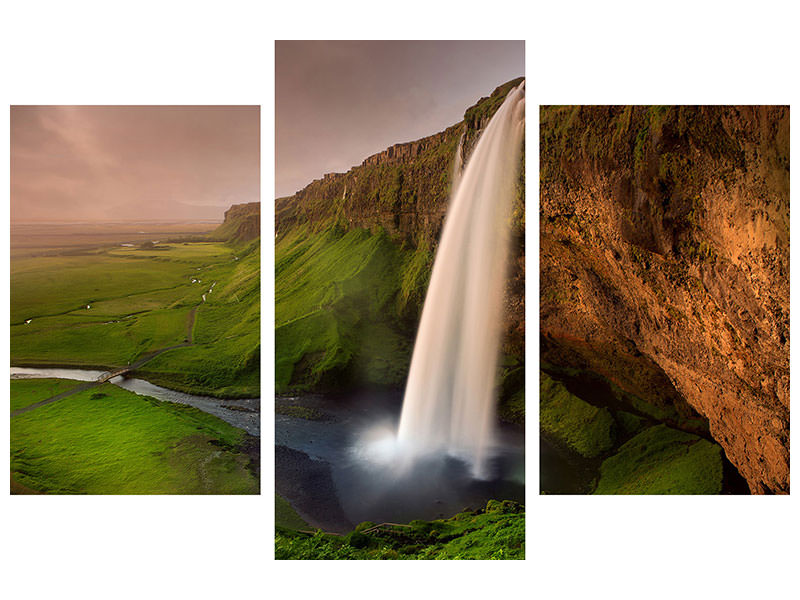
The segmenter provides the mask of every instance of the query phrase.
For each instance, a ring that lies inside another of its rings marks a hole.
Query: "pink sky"
[[[260,170],[259,106],[12,106],[11,112],[11,222],[63,221],[222,220],[224,211],[233,204],[258,201]]]
[[[436,133],[460,121],[466,109],[501,84],[525,74],[524,41],[276,41],[276,197],[290,195],[327,172],[344,172],[370,155],[379,152],[396,143],[410,141]]]

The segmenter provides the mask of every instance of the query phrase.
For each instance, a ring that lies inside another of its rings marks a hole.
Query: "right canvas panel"
[[[540,111],[540,493],[545,494],[783,494],[789,493],[789,108],[784,106],[541,106]]]

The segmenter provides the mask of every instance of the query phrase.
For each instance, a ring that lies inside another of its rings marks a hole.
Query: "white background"
[[[790,2],[548,2],[461,1],[448,4],[414,0],[399,2],[213,2],[88,2],[2,2],[1,109],[11,104],[261,104],[262,112],[263,275],[262,279],[263,495],[259,497],[3,497],[1,592],[12,598],[232,598],[236,597],[457,599],[490,598],[797,598],[797,507],[795,497],[539,497],[536,392],[538,353],[537,270],[538,104],[791,104],[796,97],[798,72],[797,18]],[[272,379],[273,369],[272,244],[274,45],[274,39],[527,39],[528,339],[527,560],[498,562],[338,562],[273,561]],[[4,202],[8,202],[8,142],[2,144]],[[8,282],[8,256],[4,254],[0,281]],[[5,420],[0,447],[8,447],[8,426]],[[4,140],[8,140],[8,116],[0,120]],[[0,246],[8,252],[7,221]],[[8,315],[8,293],[2,294],[2,310]],[[2,362],[8,364],[7,327]]]

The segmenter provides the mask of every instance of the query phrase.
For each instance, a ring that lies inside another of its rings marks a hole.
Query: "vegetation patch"
[[[627,411],[616,411],[614,415],[617,425],[617,431],[622,437],[632,435],[640,431],[647,421],[643,418]]]
[[[523,425],[525,421],[525,370],[516,359],[510,357],[511,364],[504,369],[502,377],[500,398],[498,404],[498,414],[501,420],[511,423]]]
[[[138,395],[110,384],[104,384],[12,418],[10,435],[11,449],[11,473],[20,486],[40,492],[59,494],[251,494],[259,492],[259,483],[243,448],[251,438],[244,432],[211,415],[189,406],[164,402]],[[49,398],[54,390],[75,385],[75,381],[51,380],[11,380],[12,407]]]
[[[413,521],[407,525],[362,523],[344,537],[323,533],[307,534],[280,527],[276,527],[276,559],[403,559],[407,560],[430,559],[524,559],[525,514],[522,506],[514,502],[491,500],[483,510],[462,512],[449,519],[430,521]]]
[[[312,529],[292,507],[286,499],[275,492],[275,523],[276,527],[294,530],[307,530]]]
[[[599,482],[594,494],[717,494],[721,492],[723,475],[721,450],[719,446],[697,436],[661,425],[657,425],[647,429],[621,446],[616,454],[605,460],[601,465]]]
[[[320,421],[326,418],[322,411],[317,409],[299,405],[276,401],[275,410],[276,414],[309,420]]]
[[[586,458],[596,457],[613,448],[615,438],[615,422],[608,409],[595,407],[570,393],[564,385],[541,371],[540,376],[540,427],[544,433]]]

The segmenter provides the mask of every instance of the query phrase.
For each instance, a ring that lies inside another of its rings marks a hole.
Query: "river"
[[[240,399],[223,399],[189,394],[161,387],[141,379],[118,376],[108,382],[139,395],[149,396],[160,400],[193,406],[255,436],[260,436],[260,398]],[[84,369],[11,367],[11,379],[44,378],[69,379],[79,381],[94,381],[108,371]]]

